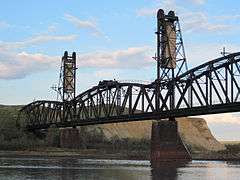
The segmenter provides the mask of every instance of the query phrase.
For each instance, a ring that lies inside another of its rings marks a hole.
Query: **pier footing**
[[[152,165],[157,164],[160,162],[173,161],[187,161],[191,160],[191,156],[187,148],[182,141],[178,131],[178,125],[176,121],[162,120],[160,121],[156,121],[152,123],[151,147],[151,163]]]
[[[65,129],[61,129],[60,132],[60,147],[63,148],[69,148],[76,149],[80,147],[81,145],[80,138],[80,134],[79,129],[75,128],[67,128]]]
[[[60,132],[58,128],[54,127],[49,127],[51,128],[47,129],[46,134],[46,142],[49,147],[58,147],[59,145],[60,140],[59,139],[59,132]]]

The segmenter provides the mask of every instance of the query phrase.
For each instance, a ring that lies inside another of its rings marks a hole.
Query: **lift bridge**
[[[75,96],[76,76],[76,53],[69,55],[66,51],[62,57],[61,80],[62,86],[57,89],[61,92],[61,101],[55,101],[43,100],[35,101],[23,107],[20,111],[24,121],[25,128],[29,130],[46,129],[52,126],[57,127],[73,127],[96,124],[112,123],[158,119],[156,120],[166,119],[173,120],[177,117],[182,117],[208,114],[232,112],[240,111],[240,68],[239,64],[240,58],[240,52],[229,54],[223,53],[222,57],[210,61],[188,70],[183,43],[179,20],[173,11],[166,14],[160,9],[157,14],[157,52],[155,58],[157,65],[157,77],[155,81],[149,84],[129,82],[119,82],[115,80],[104,80],[99,82],[99,84]]]

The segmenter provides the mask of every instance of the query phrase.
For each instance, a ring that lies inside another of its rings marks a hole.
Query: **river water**
[[[100,160],[90,159],[68,158],[38,158],[34,157],[20,158],[13,157],[9,158],[2,158],[0,160],[0,180],[21,180],[25,179],[32,180],[30,179],[63,180],[93,180],[97,179],[104,180],[156,180],[219,180],[240,180],[240,162],[212,161],[192,161],[187,163],[175,164],[162,164],[152,169],[149,161],[121,160]]]

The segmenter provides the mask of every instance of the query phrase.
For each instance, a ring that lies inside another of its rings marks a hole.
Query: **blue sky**
[[[1,3],[0,12],[0,104],[26,104],[35,99],[56,99],[56,94],[49,88],[58,82],[59,69],[61,57],[65,50],[77,52],[78,58],[77,87],[78,93],[94,85],[100,80],[104,79],[133,80],[143,80],[152,81],[155,77],[155,61],[150,57],[154,56],[155,51],[156,9],[161,8],[167,10],[175,10],[180,19],[188,63],[192,67],[219,56],[223,45],[230,52],[237,52],[240,47],[240,38],[238,34],[240,27],[240,2],[232,0],[225,1],[189,0],[127,0],[117,1],[103,0],[99,1],[67,0],[36,1],[32,0],[24,0],[18,1],[8,0]]]

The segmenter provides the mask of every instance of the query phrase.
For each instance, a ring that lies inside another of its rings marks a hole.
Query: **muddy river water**
[[[148,180],[152,179],[161,180],[210,180],[240,180],[240,162],[234,161],[235,162],[217,161],[192,161],[187,163],[175,164],[162,164],[158,167],[152,168],[149,161],[123,160],[86,159],[72,158],[53,158],[29,157],[23,158],[15,157],[3,158],[0,158],[0,180],[21,180],[25,179],[32,180],[30,179],[63,180],[99,180]]]

